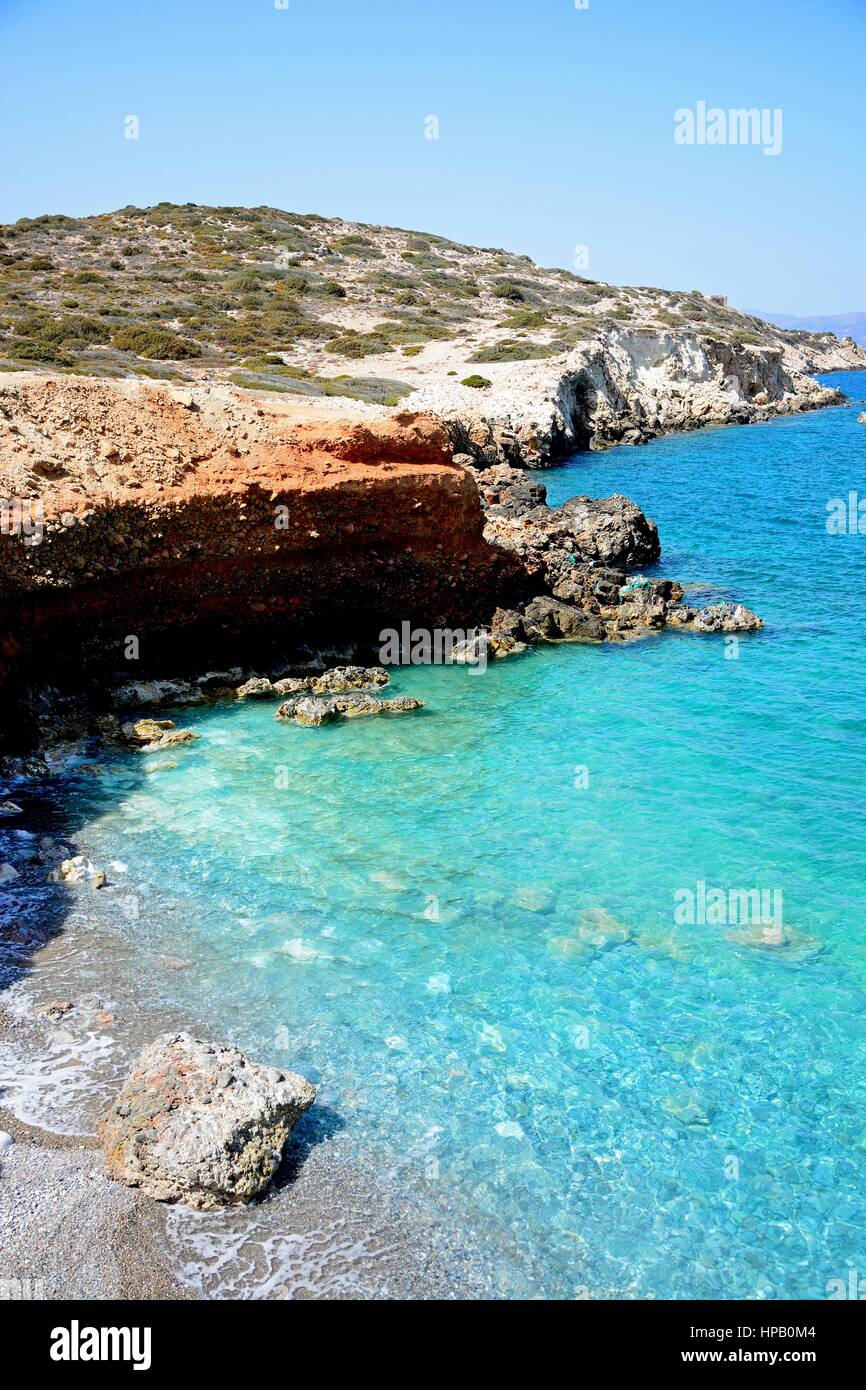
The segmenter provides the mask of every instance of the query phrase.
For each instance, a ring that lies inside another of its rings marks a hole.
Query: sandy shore
[[[165,1242],[164,1222],[157,1208],[134,1191],[111,1182],[103,1174],[101,1156],[94,1138],[53,1134],[22,1123],[10,1112],[0,1109],[0,1128],[12,1135],[13,1144],[0,1150],[0,1264],[5,1279],[34,1280],[34,1292],[47,1299],[187,1299],[194,1295],[175,1278]]]

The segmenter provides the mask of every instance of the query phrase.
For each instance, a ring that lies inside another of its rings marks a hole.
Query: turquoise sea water
[[[130,864],[130,884],[147,885],[140,919],[115,925],[141,955],[143,985],[164,990],[259,1059],[299,1069],[318,1083],[321,1109],[334,1118],[333,1144],[416,1190],[451,1226],[471,1230],[489,1262],[490,1290],[515,1295],[686,1298],[825,1297],[827,1280],[866,1270],[866,720],[863,661],[866,537],[826,535],[826,501],[865,484],[866,427],[858,425],[866,374],[837,377],[853,405],[761,426],[697,433],[578,459],[545,477],[553,504],[577,493],[626,492],[659,523],[664,559],[659,571],[756,608],[767,628],[732,648],[720,638],[667,634],[627,646],[560,646],[496,664],[478,677],[461,668],[400,670],[392,688],[427,700],[423,714],[307,730],[275,723],[268,702],[181,713],[203,738],[142,779],[142,755],[122,755],[106,780],[80,779],[77,808],[94,851]],[[771,947],[757,930],[674,921],[674,894],[699,882],[723,888],[781,891],[788,946]],[[191,968],[152,978],[147,963],[160,951],[191,962]]]

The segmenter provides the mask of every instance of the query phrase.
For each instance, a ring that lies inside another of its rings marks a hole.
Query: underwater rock
[[[761,924],[755,923],[732,928],[725,932],[725,938],[736,945],[764,951],[790,961],[798,961],[819,954],[823,948],[822,942],[816,937],[797,928],[780,923]]]
[[[0,804],[0,817],[7,817],[22,814],[22,808],[12,801],[2,801]]]
[[[210,1044],[185,1033],[166,1033],[144,1048],[99,1129],[108,1176],[160,1201],[184,1203],[198,1210],[213,1210],[225,1205],[250,1202],[267,1187],[279,1166],[291,1130],[315,1099],[315,1088],[297,1074],[256,1064],[235,1048]]]
[[[516,907],[526,910],[539,913],[547,913],[552,911],[556,904],[556,895],[552,890],[537,884],[526,884],[517,888],[512,898],[512,904]]]
[[[13,881],[20,877],[19,873],[12,864],[5,862],[0,865],[0,884],[8,883]]]
[[[661,1103],[661,1108],[666,1114],[687,1126],[707,1126],[710,1122],[710,1114],[698,1098],[692,1093],[685,1091],[681,1091],[664,1098]]]
[[[623,943],[631,939],[631,928],[615,919],[604,907],[584,909],[578,934],[581,941],[595,949],[606,949]]]

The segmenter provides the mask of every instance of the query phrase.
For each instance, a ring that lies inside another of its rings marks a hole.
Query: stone
[[[144,1048],[99,1128],[108,1176],[162,1202],[182,1202],[196,1210],[213,1210],[231,1204],[249,1203],[265,1191],[279,1167],[292,1128],[315,1100],[315,1089],[300,1075],[255,1063],[235,1048],[211,1044],[185,1033],[165,1033]]]
[[[121,734],[126,741],[134,744],[143,745],[154,742],[163,736],[164,732],[176,728],[172,720],[140,719],[136,721],[125,722],[121,727]]]
[[[343,666],[331,669],[325,672],[315,680],[311,688],[316,693],[340,693],[352,690],[374,689],[388,684],[390,679],[388,672],[382,667]]]
[[[143,706],[180,705],[198,705],[204,703],[205,697],[198,685],[184,680],[155,680],[151,681],[132,682],[114,689],[113,696],[114,703],[121,709],[132,709]]]
[[[63,860],[60,865],[49,873],[48,878],[50,882],[61,883],[78,883],[90,880],[100,887],[105,881],[105,876],[103,871],[96,868],[90,859],[80,854]]]
[[[253,677],[238,688],[235,693],[239,699],[250,698],[270,698],[276,693],[274,685],[267,677]]]
[[[318,726],[334,721],[338,716],[338,711],[333,701],[318,700],[311,697],[299,699],[293,708],[293,715],[296,722],[302,725],[311,727]]]
[[[279,696],[288,696],[310,692],[315,684],[315,677],[287,677],[273,682],[273,689]]]
[[[524,617],[525,623],[539,630],[543,638],[548,641],[563,640],[604,641],[606,630],[602,621],[595,615],[554,598],[539,597],[532,600],[526,607]]]
[[[332,722],[340,717],[353,718],[379,714],[399,714],[413,711],[424,707],[424,702],[414,697],[400,696],[384,699],[374,696],[362,691],[347,691],[346,693],[326,699],[300,695],[289,698],[280,705],[275,717],[280,720],[292,720],[304,726],[313,727]]]
[[[0,884],[12,882],[20,877],[19,873],[12,864],[5,862],[0,865]]]
[[[631,939],[631,929],[616,919],[603,907],[585,909],[582,915],[578,936],[581,941],[595,949],[606,949],[623,943]]]
[[[22,808],[14,802],[8,800],[0,802],[0,817],[7,817],[22,814]]]
[[[161,750],[168,747],[187,744],[198,740],[200,735],[190,730],[178,730],[174,729],[165,732],[158,738],[144,745],[143,751],[148,753]]]
[[[38,1012],[52,1022],[58,1022],[74,1008],[73,1004],[69,1001],[62,1000],[58,1001],[54,1001],[41,1007]]]
[[[696,631],[729,633],[748,632],[759,630],[764,626],[762,619],[741,604],[725,602],[709,606],[697,612],[691,624]]]

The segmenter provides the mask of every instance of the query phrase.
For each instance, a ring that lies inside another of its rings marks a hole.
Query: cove
[[[852,398],[850,406],[743,428],[719,429],[583,456],[544,476],[552,505],[576,494],[627,493],[660,525],[664,560],[656,570],[690,583],[704,602],[722,593],[755,608],[767,623],[726,658],[724,646],[671,632],[628,645],[543,648],[472,675],[463,668],[405,667],[393,675],[394,693],[423,697],[426,709],[412,718],[305,729],[276,723],[269,703],[222,705],[182,713],[201,740],[170,758],[118,751],[100,778],[69,775],[81,840],[95,859],[129,866],[123,886],[141,902],[137,917],[119,913],[110,926],[131,956],[142,992],[195,1015],[256,1059],[302,1071],[340,1122],[329,1141],[335,1155],[360,1157],[434,1207],[444,1228],[472,1230],[491,1294],[569,1298],[824,1298],[866,1260],[866,1061],[864,877],[866,747],[861,614],[866,554],[860,537],[827,535],[826,504],[856,485],[864,435],[857,422],[866,376],[832,378]],[[762,885],[783,892],[785,946],[728,927],[674,920],[675,895],[702,882],[735,892]],[[186,968],[159,967],[171,955]]]

